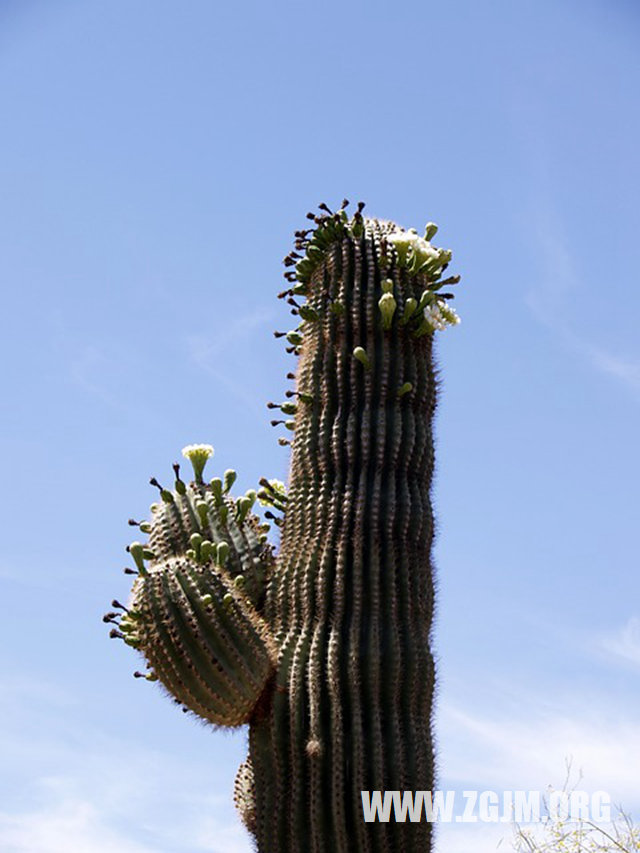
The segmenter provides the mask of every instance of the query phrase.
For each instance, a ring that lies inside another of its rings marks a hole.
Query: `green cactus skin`
[[[456,284],[459,278],[441,279],[452,254],[429,244],[437,229],[429,222],[424,239],[389,222],[362,218],[362,204],[349,220],[344,205],[335,215],[323,204],[312,231],[297,232],[296,252],[284,259],[291,288],[283,293],[302,320],[293,333],[281,333],[299,359],[294,389],[280,408],[291,420],[281,421],[293,434],[289,489],[263,479],[259,498],[281,514],[266,513],[282,528],[278,558],[264,542],[263,527],[251,510],[256,492],[234,502],[220,480],[202,483],[203,452],[194,450],[196,482],[162,493],[149,525],[149,544],[130,547],[139,569],[130,606],[113,632],[144,653],[152,672],[184,707],[219,726],[249,723],[249,755],[237,774],[234,801],[260,853],[427,853],[431,848],[431,823],[363,822],[361,791],[431,790],[435,779],[431,722],[435,675],[430,643],[434,598],[431,553],[433,518],[430,495],[434,458],[432,427],[437,384],[433,361],[433,331],[459,321],[441,287]]]

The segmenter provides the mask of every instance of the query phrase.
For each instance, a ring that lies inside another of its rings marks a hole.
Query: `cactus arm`
[[[234,726],[247,722],[273,671],[274,648],[265,625],[248,601],[237,593],[230,578],[220,568],[199,565],[184,558],[174,557],[150,567],[148,572],[136,581],[127,615],[120,623],[126,641],[131,639],[148,660],[154,675],[183,706],[215,725]]]
[[[151,521],[139,523],[140,530],[149,534],[148,544],[133,543],[129,549],[139,571],[128,606],[112,634],[138,649],[147,661],[147,680],[158,680],[183,708],[218,726],[237,726],[248,722],[274,675],[277,650],[269,629],[260,612],[264,604],[267,582],[275,563],[271,548],[266,542],[265,527],[251,511],[257,493],[251,492],[235,501],[228,493],[235,471],[208,485],[201,480],[205,461],[213,449],[195,444],[184,450],[193,454],[195,480],[187,485],[180,478],[177,464],[175,490],[164,489],[153,479],[160,492],[160,502],[152,505]],[[106,621],[117,622],[116,614],[107,614]]]

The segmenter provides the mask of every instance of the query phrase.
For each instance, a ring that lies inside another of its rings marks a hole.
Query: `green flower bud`
[[[418,304],[416,298],[410,297],[405,301],[405,305],[402,318],[401,319],[401,324],[404,325],[409,321],[414,314],[417,308]]]
[[[398,398],[402,398],[405,394],[409,393],[413,390],[413,386],[411,382],[405,382],[398,390],[397,394]]]
[[[219,506],[223,503],[223,495],[222,480],[219,478],[213,478],[210,482],[211,489],[216,505]]]
[[[354,217],[351,222],[351,233],[354,238],[359,239],[364,233],[364,223],[361,217]]]
[[[443,266],[451,262],[452,257],[452,251],[447,249],[440,249],[439,252],[438,259],[441,265]]]
[[[252,503],[247,497],[242,497],[237,500],[236,506],[236,511],[238,523],[242,524],[246,518],[251,508]]]
[[[303,340],[303,335],[296,331],[292,331],[286,334],[286,338],[289,343],[295,346],[299,346]]]
[[[382,281],[382,289],[383,293],[392,293],[393,291],[394,283],[392,279],[388,278]]]
[[[362,363],[367,370],[371,368],[371,364],[368,356],[364,348],[360,347],[356,347],[353,351],[353,356],[361,363]]]
[[[137,567],[141,574],[147,574],[144,562],[144,548],[142,544],[136,541],[130,544],[128,550]]]
[[[206,501],[200,500],[195,501],[195,508],[199,518],[200,522],[203,527],[208,527],[208,506]]]
[[[313,262],[309,258],[305,257],[298,262],[295,267],[297,276],[300,281],[307,281],[313,272],[314,266]]]
[[[237,475],[236,471],[232,469],[227,469],[224,474],[224,481],[223,492],[228,493],[237,479]]]
[[[345,312],[344,304],[340,301],[336,300],[331,303],[330,309],[332,313],[339,317],[343,316]]]
[[[396,308],[396,302],[392,293],[387,292],[383,294],[378,303],[379,308],[382,316],[382,327],[386,330],[390,329],[392,324],[393,318]]]
[[[216,558],[216,562],[218,566],[224,567],[227,561],[229,554],[230,547],[228,543],[223,541],[217,544],[216,551],[217,553]]]
[[[434,237],[438,230],[438,226],[432,222],[428,222],[425,227],[425,231],[424,240],[430,241]]]
[[[423,311],[426,306],[435,298],[433,293],[430,289],[425,289],[422,294],[419,302],[417,306],[417,312]]]
[[[304,320],[308,322],[316,322],[319,318],[319,314],[315,309],[308,305],[302,305],[299,310],[300,317]]]
[[[209,540],[203,540],[200,547],[200,557],[201,561],[206,563],[212,558],[214,550],[214,544]]]

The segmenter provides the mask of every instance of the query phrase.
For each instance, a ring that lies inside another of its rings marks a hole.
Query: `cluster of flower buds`
[[[450,250],[435,248],[430,242],[430,237],[434,236],[437,231],[437,226],[433,223],[428,223],[425,230],[425,237],[420,237],[415,229],[411,229],[404,231],[399,230],[387,235],[387,241],[393,245],[396,251],[397,261],[399,266],[407,269],[412,276],[422,272],[430,277],[437,278],[450,261],[452,254]]]

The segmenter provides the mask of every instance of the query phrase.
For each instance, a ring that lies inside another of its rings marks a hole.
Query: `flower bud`
[[[237,475],[236,471],[232,469],[229,469],[224,472],[223,491],[224,493],[228,493],[237,479]]]
[[[360,347],[356,347],[353,351],[353,355],[359,362],[363,364],[366,369],[370,369],[371,365],[370,360],[364,348]]]
[[[415,312],[417,308],[417,301],[414,297],[409,297],[405,302],[404,312],[401,320],[401,324],[404,325],[409,321]]]
[[[388,292],[383,294],[378,303],[379,308],[382,316],[382,327],[386,330],[390,329],[392,324],[394,314],[396,310],[396,302],[392,293]]]
[[[216,562],[220,567],[224,567],[227,561],[229,553],[229,544],[223,541],[217,544],[216,551]]]
[[[211,491],[215,502],[218,507],[223,503],[223,495],[222,480],[219,478],[213,478],[210,482]]]

